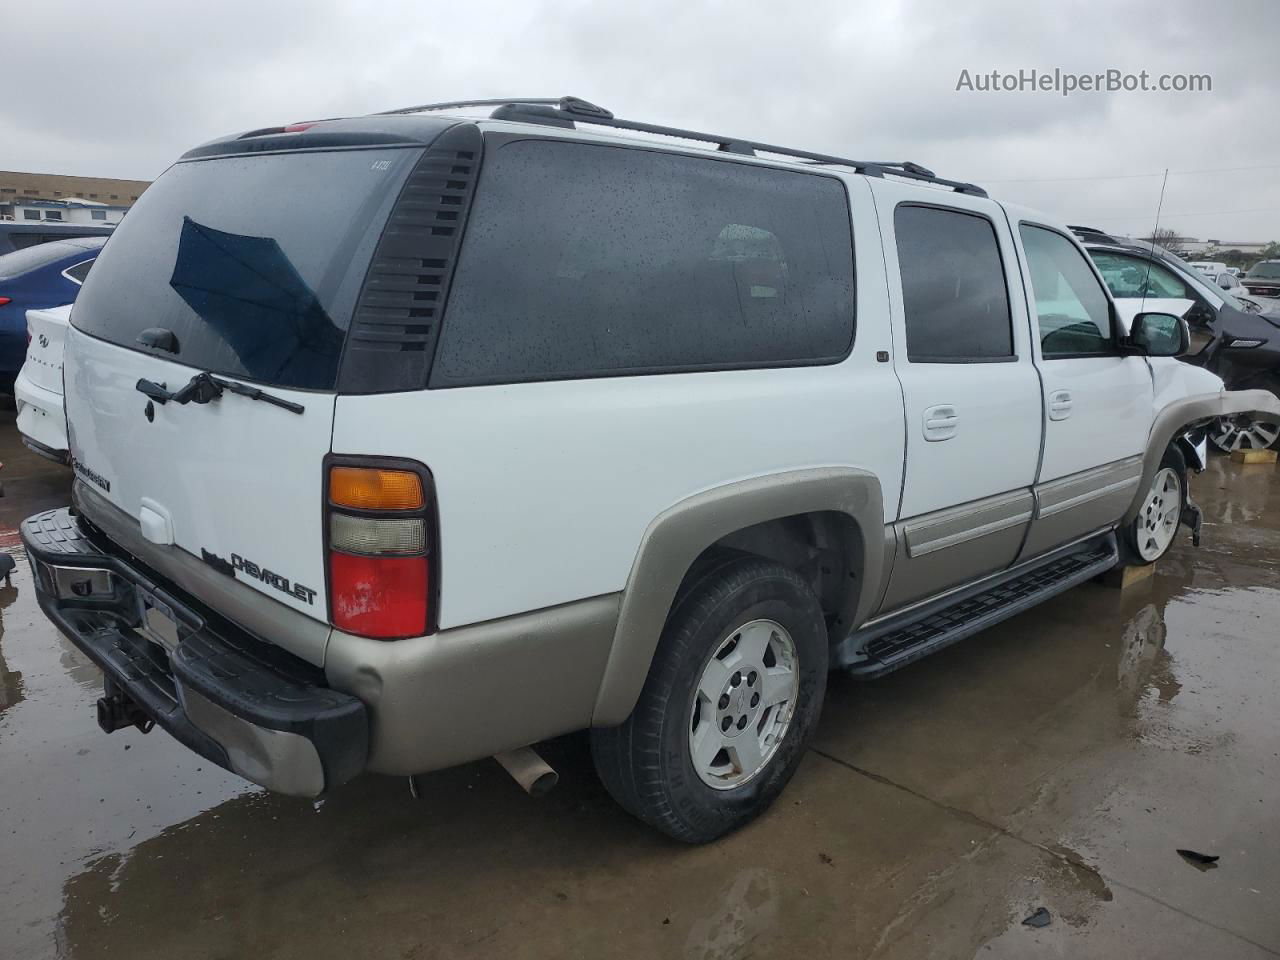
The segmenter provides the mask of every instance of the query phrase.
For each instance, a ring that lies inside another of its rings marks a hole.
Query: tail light
[[[11,298],[2,296],[0,296],[0,306],[8,305],[11,301]]]
[[[433,629],[434,598],[439,575],[438,565],[433,569],[435,529],[434,499],[430,473],[420,464],[407,461],[362,460],[330,457],[326,464],[326,532],[330,620],[336,628],[356,635],[380,639],[393,639],[424,635]]]

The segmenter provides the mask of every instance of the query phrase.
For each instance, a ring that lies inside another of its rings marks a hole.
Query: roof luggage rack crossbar
[[[383,114],[403,114],[464,107],[493,106],[492,118],[571,128],[580,123],[714,144],[720,151],[749,156],[762,154],[793,158],[819,164],[849,167],[865,175],[880,177],[887,175],[947,187],[959,193],[985,197],[987,191],[973,184],[938,177],[933,171],[910,161],[869,162],[749,140],[617,118],[608,110],[576,97],[567,96],[559,98],[525,98],[478,100],[431,104],[388,111]]]

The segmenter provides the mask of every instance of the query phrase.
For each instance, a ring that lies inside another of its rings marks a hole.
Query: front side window
[[[908,357],[911,362],[959,362],[1009,359],[1013,357],[1011,314],[1005,275],[994,228],[986,218],[957,210],[903,204],[896,207],[894,223],[903,294]]]
[[[432,387],[837,362],[849,352],[854,329],[854,274],[849,208],[843,185],[831,177],[655,151],[578,143],[519,139],[489,152],[469,220],[430,382]]]
[[[1055,231],[1023,223],[1019,229],[1031,276],[1043,359],[1111,355],[1116,352],[1110,317],[1110,305],[1105,292],[1081,251],[1064,236]]]

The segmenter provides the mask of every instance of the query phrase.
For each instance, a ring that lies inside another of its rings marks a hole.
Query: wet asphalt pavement
[[[748,829],[707,848],[682,847],[641,826],[614,807],[592,773],[584,736],[569,737],[545,746],[562,782],[545,800],[530,800],[491,760],[421,778],[416,802],[402,780],[366,776],[319,803],[271,796],[183,750],[162,732],[101,734],[93,717],[99,674],[39,613],[24,558],[0,598],[0,958],[388,958],[1064,957],[1280,957],[1280,477],[1275,466],[1242,467],[1218,457],[1192,487],[1205,512],[1204,547],[1196,552],[1184,536],[1153,578],[1123,591],[1090,583],[885,680],[864,685],[833,675],[817,742],[776,808]],[[67,502],[69,474],[20,448],[10,414],[0,414],[0,532],[42,507]],[[1201,870],[1177,856],[1177,847],[1221,856],[1215,867]],[[1038,930],[1020,923],[1042,905],[1053,919]]]

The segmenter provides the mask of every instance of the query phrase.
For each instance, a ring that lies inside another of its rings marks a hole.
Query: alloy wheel
[[[784,738],[791,721],[799,688],[799,666],[794,642],[789,632],[776,621],[761,619],[741,625],[723,639],[705,665],[695,694],[689,725],[689,752],[695,771],[705,784],[721,791],[738,787],[755,777],[769,764]]]
[[[1164,467],[1156,473],[1147,498],[1137,518],[1136,529],[1136,542],[1139,555],[1143,561],[1153,562],[1161,557],[1172,543],[1179,523],[1182,506],[1182,486],[1178,473],[1170,467]]]
[[[1225,452],[1233,452],[1239,450],[1260,450],[1270,448],[1280,436],[1280,424],[1270,421],[1254,419],[1245,415],[1219,417],[1214,423],[1210,438],[1216,448]]]

